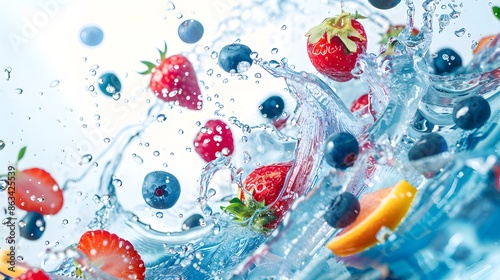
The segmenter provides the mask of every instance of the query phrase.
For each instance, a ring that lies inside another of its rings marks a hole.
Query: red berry
[[[194,144],[196,152],[207,162],[209,162],[217,158],[218,152],[226,156],[231,155],[234,150],[234,142],[231,130],[230,129],[227,124],[220,120],[209,120],[199,132],[194,140]]]
[[[52,215],[58,213],[61,209],[64,203],[63,194],[57,183],[47,171],[39,168],[32,168],[21,171],[16,174],[16,187],[15,191],[16,205],[20,209],[32,212],[37,212],[43,215]]]
[[[195,71],[190,61],[184,56],[178,54],[165,58],[166,50],[166,43],[165,46],[165,51],[160,51],[161,61],[160,65],[156,67],[152,62],[143,62],[149,69],[140,74],[147,74],[152,73],[149,87],[157,97],[167,102],[174,102],[174,104],[193,110],[201,110],[202,108],[201,91],[199,87]]]
[[[104,230],[96,230],[92,231],[88,231],[82,235],[78,244],[77,248],[88,257],[92,264],[104,272],[119,279],[145,279],[145,265],[139,254],[130,242],[121,238],[116,235]]]
[[[307,43],[307,50],[309,58],[315,68],[321,73],[336,81],[341,82],[350,81],[353,77],[351,72],[355,66],[358,57],[367,47],[367,39],[363,26],[355,19],[362,19],[363,17],[357,13],[354,15],[344,12],[336,17],[328,18],[324,20],[321,24],[310,29],[307,33],[308,38]]]
[[[351,106],[350,111],[353,112],[357,111],[363,108],[369,104],[369,98],[368,94],[362,94]]]

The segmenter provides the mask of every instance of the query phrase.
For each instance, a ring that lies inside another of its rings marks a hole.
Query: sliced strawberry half
[[[78,249],[87,256],[93,265],[102,271],[119,279],[145,279],[145,265],[139,254],[130,242],[119,237],[117,235],[104,230],[93,230],[83,234],[77,246]]]

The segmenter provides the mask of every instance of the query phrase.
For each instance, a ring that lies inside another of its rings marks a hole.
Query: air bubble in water
[[[160,154],[160,152],[158,151],[154,151],[153,154],[155,157],[159,156]]]
[[[121,187],[123,183],[120,179],[116,179],[116,178],[112,180],[112,183],[114,187]]]
[[[281,30],[286,30],[287,28],[287,26],[286,25],[282,25],[281,28]]]
[[[156,215],[157,218],[163,218],[164,214],[161,212],[157,212]]]
[[[160,114],[157,116],[157,120],[158,122],[162,122],[166,121],[167,118],[166,115],[162,114]]]
[[[55,88],[53,87],[57,87],[60,83],[60,81],[59,80],[55,80],[50,83],[50,87]]]
[[[67,225],[68,224],[68,220],[67,219],[63,219],[62,222],[63,225]]]
[[[0,150],[3,150],[4,149],[6,145],[4,141],[2,140],[0,140]]]
[[[167,11],[174,10],[175,10],[175,6],[173,2],[172,1],[168,1],[167,4],[167,9],[166,9]]]
[[[217,59],[218,57],[218,53],[216,51],[212,51],[211,55],[209,56],[213,59]]]
[[[83,156],[82,157],[81,159],[83,163],[88,163],[93,160],[91,159],[93,158],[91,154],[87,154]]]
[[[278,48],[274,48],[271,50],[271,54],[275,54],[278,53]]]

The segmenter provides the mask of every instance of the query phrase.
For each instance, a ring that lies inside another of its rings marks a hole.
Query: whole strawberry
[[[220,153],[226,156],[231,155],[234,149],[234,141],[232,133],[228,125],[220,120],[208,120],[207,122],[200,131],[197,135],[194,140],[194,144],[195,150],[207,163],[217,158],[218,154]]]
[[[185,56],[178,54],[165,58],[167,47],[165,43],[164,51],[159,50],[160,54],[161,62],[158,66],[150,62],[142,61],[149,69],[139,74],[152,74],[149,86],[150,88],[157,97],[167,102],[172,102],[177,105],[193,110],[200,110],[202,106],[201,91],[199,87],[195,71],[190,61]]]
[[[355,65],[358,57],[367,47],[367,39],[363,26],[356,20],[366,18],[357,13],[353,15],[349,13],[343,12],[340,15],[326,19],[320,24],[310,29],[307,33],[308,38],[307,43],[307,50],[309,58],[313,65],[319,72],[336,81],[341,82],[345,82],[351,80],[353,76],[351,72]]]
[[[278,226],[287,212],[290,208],[293,201],[291,194],[285,190],[281,193],[285,185],[287,175],[292,165],[292,161],[283,163],[276,163],[260,167],[251,172],[243,181],[243,189],[240,189],[237,198],[232,199],[227,207],[221,207],[225,212],[233,216],[235,220],[242,223],[245,227],[253,216],[257,216],[253,218],[251,228],[256,231],[263,233],[267,233]]]

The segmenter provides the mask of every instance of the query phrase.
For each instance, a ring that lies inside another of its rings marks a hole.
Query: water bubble
[[[17,261],[21,262],[22,261],[24,260],[24,257],[20,255],[17,257]]]
[[[443,33],[442,32],[446,26],[447,27],[449,24],[451,19],[449,15],[445,14],[444,14],[440,16],[438,20],[439,24],[439,33]]]
[[[153,154],[155,157],[159,156],[160,154],[160,152],[158,151],[154,151]]]
[[[212,51],[211,55],[209,56],[213,59],[217,59],[218,57],[218,53],[216,51]]]
[[[271,50],[271,54],[275,54],[278,53],[278,48],[274,48]]]
[[[95,46],[99,45],[102,41],[104,36],[103,32],[99,27],[95,26],[89,26],[84,28],[83,28],[80,33],[80,38],[83,43],[88,46]]]
[[[177,13],[176,16],[177,19],[181,19],[183,16],[183,14],[181,13]]]
[[[286,25],[282,25],[281,28],[281,30],[286,30],[287,28],[287,26]]]
[[[18,94],[22,94],[23,93],[23,89],[19,88],[17,88],[13,91]]]
[[[115,101],[117,101],[121,98],[121,94],[118,92],[117,92],[113,94],[112,97]]]
[[[164,214],[161,212],[156,212],[156,217],[159,218],[163,218]]]
[[[181,136],[182,135],[184,134],[184,130],[183,129],[179,129],[178,132]]]
[[[110,138],[105,138],[102,140],[106,143],[110,143]]]
[[[50,87],[54,88],[58,86],[60,83],[60,81],[59,80],[55,80],[50,83]]]
[[[2,140],[0,140],[0,150],[3,150],[4,149],[6,145],[4,141]]]
[[[5,71],[5,78],[8,82],[10,80],[11,76],[12,69],[11,67],[7,67],[4,71]]]
[[[63,225],[67,225],[68,224],[68,220],[67,219],[63,219],[62,222]]]
[[[466,30],[465,28],[461,28],[457,30],[453,33],[458,37],[461,37],[465,34]]]
[[[208,69],[206,73],[207,73],[208,76],[212,76],[213,72],[213,69]]]
[[[249,152],[248,151],[244,151],[244,162],[245,164],[250,162],[252,159],[252,158]]]
[[[133,153],[132,156],[135,162],[139,163],[137,164],[141,164],[145,161],[142,159],[143,158],[139,156],[135,153]]]
[[[166,121],[167,117],[165,114],[159,114],[156,119],[157,119],[158,122],[162,122]]]

